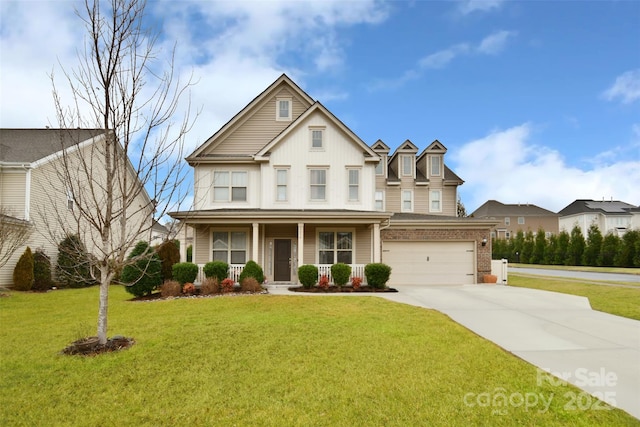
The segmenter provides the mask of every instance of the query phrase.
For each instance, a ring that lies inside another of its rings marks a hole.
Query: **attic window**
[[[435,176],[439,176],[441,172],[440,171],[440,157],[438,156],[432,156],[431,159],[431,175]]]
[[[276,121],[291,121],[292,119],[291,102],[292,104],[291,98],[276,98]]]
[[[413,176],[413,156],[409,155],[403,155],[402,157],[401,155],[402,167],[402,175],[405,176]]]

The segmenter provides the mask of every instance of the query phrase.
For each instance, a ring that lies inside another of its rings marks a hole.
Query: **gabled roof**
[[[427,154],[444,154],[447,152],[447,148],[440,142],[436,139],[427,147],[426,147],[418,157],[418,160]]]
[[[234,116],[215,133],[202,144],[191,154],[186,157],[187,161],[192,161],[211,145],[216,143],[219,138],[227,133],[231,129],[242,123],[244,119],[251,115],[254,108],[262,103],[265,99],[269,98],[276,89],[283,83],[293,90],[294,93],[311,105],[315,101],[285,74],[283,74],[277,79]]]
[[[271,141],[260,150],[255,156],[255,160],[259,161],[268,159],[269,153],[274,147],[301,124],[308,117],[315,112],[319,112],[324,115],[358,145],[362,148],[363,152],[367,157],[364,161],[379,161],[379,156],[368,146],[352,131],[341,121],[320,103],[317,101]]]
[[[554,217],[558,215],[551,211],[542,208],[532,204],[504,204],[495,200],[489,200],[475,210],[471,215],[475,217],[499,217],[510,216],[537,217],[550,216]]]
[[[371,148],[377,152],[388,153],[390,152],[390,147],[387,146],[382,140],[378,139],[374,144],[372,144]]]
[[[414,144],[408,139],[397,147],[390,159],[391,162],[399,153],[411,153],[416,154],[418,151],[418,147]]]
[[[103,134],[104,130],[96,129],[5,129],[0,129],[0,162],[5,163],[32,163],[47,157],[81,142],[89,140],[94,137]]]
[[[633,210],[636,206],[620,201],[597,201],[585,199],[578,199],[567,206],[558,213],[561,216],[575,215],[585,213],[601,213],[607,215],[629,215],[632,208]]]

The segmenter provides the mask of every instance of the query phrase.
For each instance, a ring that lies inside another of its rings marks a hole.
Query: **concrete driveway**
[[[377,294],[389,300],[437,310],[474,332],[543,370],[550,372],[590,394],[570,396],[576,409],[597,409],[597,401],[590,396],[595,396],[640,418],[640,321],[633,320],[592,310],[587,298],[545,291],[496,285],[466,285],[441,287],[398,287],[399,293]],[[541,371],[536,381],[547,381],[559,387],[558,394],[571,393],[563,388],[562,382],[546,375]]]

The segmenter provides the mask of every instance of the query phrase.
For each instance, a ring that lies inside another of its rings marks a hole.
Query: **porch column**
[[[299,267],[304,264],[303,254],[304,252],[304,223],[298,223],[298,241],[297,252],[298,250],[297,257],[297,266]]]
[[[187,260],[187,226],[184,222],[182,225],[182,237],[180,247],[180,258],[181,262],[186,262]]]
[[[252,236],[253,240],[252,249],[252,259],[256,262],[258,262],[259,247],[259,224],[257,223],[253,223],[252,225],[253,229]]]
[[[373,263],[381,263],[381,248],[380,227],[380,223],[374,223],[373,226]]]

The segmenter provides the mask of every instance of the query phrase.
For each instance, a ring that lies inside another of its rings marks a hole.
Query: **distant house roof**
[[[471,215],[477,218],[515,216],[529,217],[534,216],[538,217],[543,216],[557,216],[557,214],[553,212],[532,204],[504,204],[495,200],[489,200],[474,211]]]
[[[584,199],[580,199],[573,202],[559,212],[559,216],[566,216],[587,213],[600,213],[608,215],[629,215],[631,211],[637,208],[636,206],[620,201],[597,201]]]
[[[80,142],[88,140],[105,132],[99,129],[0,129],[0,162],[13,163],[31,163],[37,161]]]

